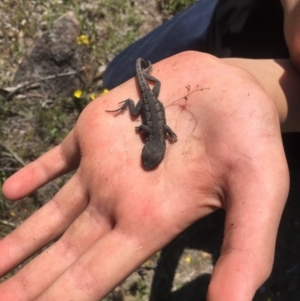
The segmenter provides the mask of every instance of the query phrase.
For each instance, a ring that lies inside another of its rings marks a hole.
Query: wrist
[[[251,59],[229,58],[231,59],[223,59],[228,63],[237,67],[241,68],[251,74],[256,81],[269,96],[274,103],[278,112],[281,125],[282,131],[300,131],[300,120],[299,116],[300,112],[300,76],[291,65],[291,61],[287,59],[278,60],[268,59],[255,60]]]

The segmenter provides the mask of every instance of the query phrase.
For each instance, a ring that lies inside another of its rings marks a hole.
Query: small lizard
[[[145,169],[149,170],[157,166],[164,158],[166,147],[165,138],[168,137],[172,141],[177,141],[177,136],[166,123],[165,112],[163,104],[157,99],[160,89],[161,82],[149,74],[152,72],[152,65],[150,61],[146,62],[139,57],[136,62],[136,73],[139,86],[142,96],[136,105],[132,99],[127,99],[119,103],[123,103],[123,105],[119,108],[115,110],[107,110],[107,112],[123,112],[128,106],[130,111],[131,115],[136,116],[141,113],[142,120],[142,124],[136,128],[136,131],[144,133],[146,138],[145,140],[145,144],[142,151],[142,161]],[[154,86],[152,90],[149,86],[147,80],[153,82]],[[142,64],[144,64],[146,68],[144,70]]]

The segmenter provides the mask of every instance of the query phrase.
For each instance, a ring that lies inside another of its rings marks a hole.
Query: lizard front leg
[[[146,125],[143,124],[135,128],[137,132],[142,132],[147,136],[151,134],[152,134],[152,129],[151,129]]]
[[[127,99],[125,100],[119,103],[119,104],[123,103],[123,105],[119,108],[115,110],[106,110],[106,112],[113,112],[120,113],[124,111],[128,106],[129,108],[129,110],[132,116],[136,116],[140,113],[143,103],[143,99],[140,99],[136,105],[132,99]]]

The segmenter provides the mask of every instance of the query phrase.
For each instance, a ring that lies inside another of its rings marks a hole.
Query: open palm
[[[229,300],[250,301],[255,291],[268,276],[272,267],[274,248],[278,225],[288,192],[288,173],[281,141],[278,114],[271,100],[250,75],[239,69],[228,65],[206,54],[187,52],[172,57],[154,65],[152,74],[163,83],[159,98],[165,105],[168,125],[177,133],[178,141],[172,144],[168,143],[165,158],[156,169],[149,171],[143,169],[141,161],[142,138],[134,130],[141,118],[131,118],[128,112],[115,116],[104,111],[117,108],[119,102],[129,97],[138,101],[139,95],[135,80],[130,80],[89,105],[83,112],[74,128],[62,143],[12,176],[3,186],[3,193],[9,199],[19,199],[60,175],[76,168],[76,173],[54,198],[34,214],[12,233],[0,242],[0,274],[4,274],[51,241],[60,237],[54,244],[28,264],[17,274],[0,285],[0,300],[12,301],[23,300],[98,300],[105,295],[149,257],[168,243],[177,235],[197,220],[220,208],[226,209],[225,235],[220,257],[215,268],[208,294],[209,301]]]

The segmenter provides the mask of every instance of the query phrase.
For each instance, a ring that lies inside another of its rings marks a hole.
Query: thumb
[[[226,215],[224,239],[220,257],[217,262],[213,272],[208,292],[207,301],[251,301],[256,291],[270,275],[272,269],[273,263],[276,239],[279,224],[282,213],[287,197],[289,183],[288,182],[288,173],[286,163],[281,160],[280,167],[274,170],[274,165],[278,166],[279,162],[274,163],[272,168],[269,166],[255,172],[248,171],[241,177],[235,177],[235,183],[230,183],[230,189],[225,207]]]

